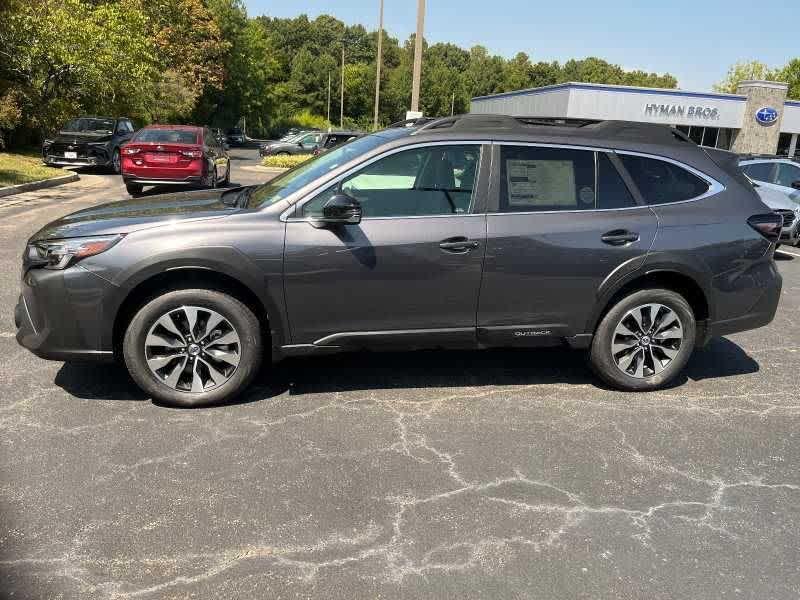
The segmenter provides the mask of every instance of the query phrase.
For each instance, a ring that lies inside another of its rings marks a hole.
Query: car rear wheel
[[[646,289],[631,294],[623,298],[609,310],[598,326],[593,339],[589,357],[592,368],[604,381],[616,388],[628,391],[647,391],[662,388],[680,374],[691,356],[695,344],[696,322],[692,309],[684,297],[670,290],[660,289]]]
[[[132,196],[140,194],[144,187],[140,184],[127,183],[126,188],[127,192]]]
[[[206,187],[210,189],[214,189],[218,187],[218,178],[216,168],[213,168],[208,175]]]
[[[190,407],[208,406],[232,399],[246,388],[256,374],[261,363],[262,351],[260,323],[254,314],[245,304],[225,293],[202,289],[188,289],[169,292],[150,301],[135,314],[126,331],[123,342],[123,354],[126,365],[135,382],[154,399],[173,406]]]

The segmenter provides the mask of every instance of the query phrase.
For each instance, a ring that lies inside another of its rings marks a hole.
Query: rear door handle
[[[620,246],[639,241],[639,235],[638,233],[625,230],[613,230],[606,233],[601,236],[601,241],[609,245],[616,246]]]
[[[439,243],[439,247],[443,250],[450,252],[461,253],[465,253],[478,247],[480,242],[474,240],[470,240],[465,237],[455,237],[453,238],[449,238]]]

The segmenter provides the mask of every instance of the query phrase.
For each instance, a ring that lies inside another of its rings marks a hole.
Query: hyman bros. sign
[[[719,111],[717,108],[698,106],[688,106],[672,104],[662,104],[650,103],[645,105],[644,111],[646,116],[661,118],[683,118],[707,120],[719,120]]]

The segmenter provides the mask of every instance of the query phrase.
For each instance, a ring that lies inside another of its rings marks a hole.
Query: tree
[[[789,88],[787,96],[792,99],[800,100],[800,58],[794,58],[786,66],[782,68],[776,78],[781,81],[789,84]]]
[[[774,80],[778,79],[779,71],[772,69],[766,64],[756,60],[750,61],[738,62],[730,67],[725,78],[721,81],[713,86],[713,89],[718,92],[729,93],[736,93],[740,82],[748,80]]]

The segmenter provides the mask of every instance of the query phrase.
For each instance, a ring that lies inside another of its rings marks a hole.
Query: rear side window
[[[501,178],[499,211],[509,213],[518,212],[576,210],[596,208],[594,152],[590,151],[566,149],[503,145],[501,149]]]
[[[666,161],[633,155],[619,154],[620,159],[647,203],[652,205],[679,202],[698,197],[707,192],[710,186],[706,181],[683,168]]]
[[[787,187],[792,187],[795,183],[800,182],[800,167],[786,163],[779,163],[775,184]]]
[[[602,209],[612,209],[627,208],[636,206],[636,202],[628,189],[619,173],[607,155],[606,153],[598,152],[597,173],[597,179],[598,195],[597,208]]]
[[[745,174],[753,180],[765,182],[771,182],[772,178],[773,164],[765,162],[761,163],[758,163],[743,165],[742,169]]]

